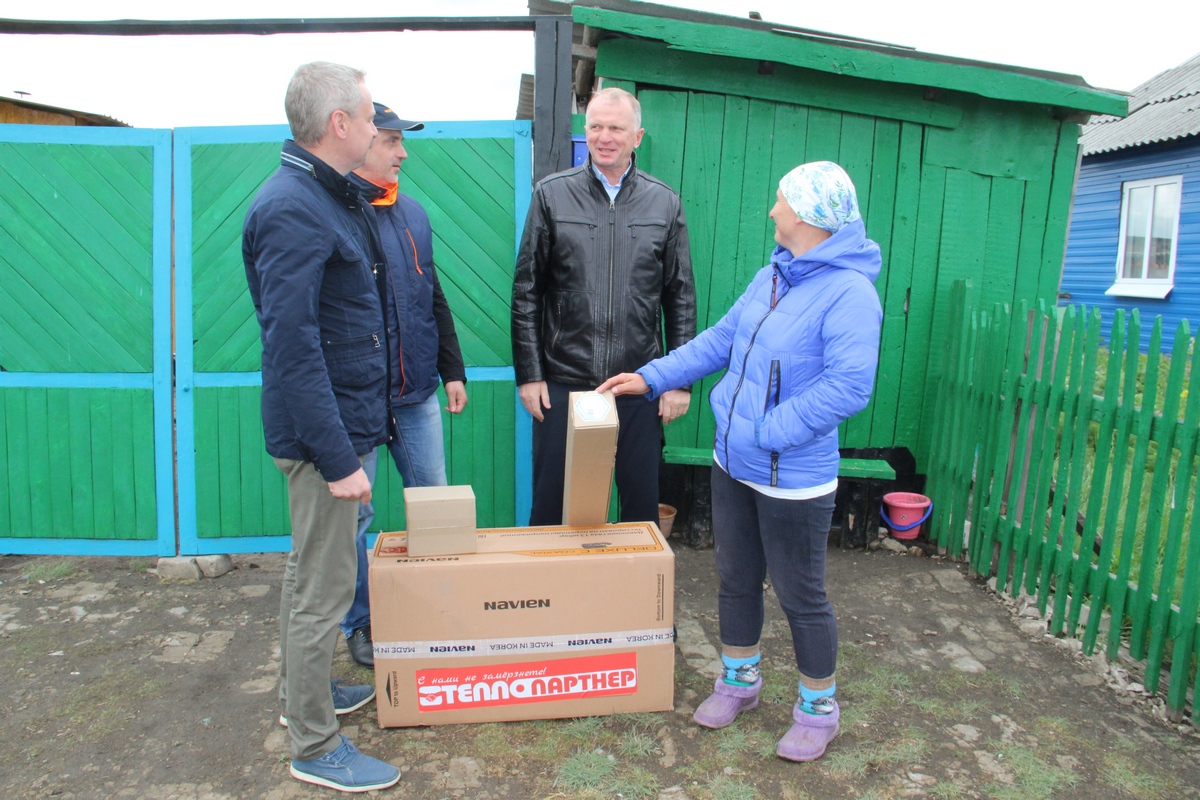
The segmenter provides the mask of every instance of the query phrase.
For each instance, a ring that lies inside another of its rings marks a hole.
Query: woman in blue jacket
[[[882,312],[873,283],[881,268],[879,245],[866,237],[852,181],[841,167],[828,161],[800,165],[781,180],[770,216],[775,224],[776,246],[769,265],[761,269],[728,314],[689,343],[631,373],[611,377],[598,390],[647,394],[649,400],[723,369],[728,370],[709,397],[716,423],[712,486],[713,526],[719,581],[720,631],[724,672],[716,681],[713,694],[698,707],[693,719],[704,727],[721,728],[731,724],[739,712],[756,707],[761,686],[759,643],[763,621],[763,581],[768,573],[790,625],[799,677],[799,698],[793,710],[793,725],[777,746],[778,756],[798,762],[818,759],[838,732],[839,708],[834,696],[838,626],[824,588],[825,554],[838,474],[837,424],[863,409],[870,398],[877,363]]]

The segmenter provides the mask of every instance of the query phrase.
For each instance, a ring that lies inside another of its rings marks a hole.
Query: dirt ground
[[[1126,686],[1121,674],[1040,633],[1037,620],[1004,603],[951,562],[876,552],[833,550],[828,582],[840,623],[839,699],[843,709],[842,732],[820,762],[799,766],[774,757],[775,742],[789,726],[796,679],[786,625],[772,599],[764,639],[764,702],[722,732],[698,729],[689,716],[711,687],[717,641],[714,553],[678,546],[676,592],[678,637],[675,708],[672,713],[518,723],[380,730],[371,706],[343,718],[343,729],[364,751],[401,766],[405,777],[387,795],[398,798],[659,798],[675,800],[747,800],[751,798],[1200,798],[1200,739],[1190,726],[1168,726],[1153,701]],[[282,555],[235,556],[236,570],[220,578],[195,582],[161,582],[150,559],[0,556],[0,715],[7,744],[0,753],[0,798],[300,798],[336,796],[335,792],[299,783],[289,776],[286,732],[276,724],[277,615]],[[339,645],[334,674],[360,684],[372,680]]]

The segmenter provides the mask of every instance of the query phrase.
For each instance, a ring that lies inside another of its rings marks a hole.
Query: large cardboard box
[[[479,530],[477,554],[416,558],[405,555],[405,533],[379,535],[369,573],[379,725],[386,727],[555,718],[670,710],[673,706],[674,645],[673,614],[674,558],[669,547],[653,523],[626,523],[586,528],[554,527]]]
[[[615,399],[611,391],[601,394],[590,392],[570,392],[566,448],[563,511],[563,524],[574,526],[602,525],[608,521],[608,513],[618,434],[618,420]]]
[[[476,503],[472,487],[468,485],[405,488],[403,492],[408,533],[407,538],[408,555],[413,556],[430,556],[471,553],[476,551]]]

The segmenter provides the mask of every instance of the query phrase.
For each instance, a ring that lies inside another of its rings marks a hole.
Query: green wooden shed
[[[774,243],[767,213],[780,177],[798,163],[828,159],[842,164],[856,184],[868,233],[882,247],[884,267],[876,285],[885,314],[876,389],[870,406],[843,426],[841,444],[847,448],[908,448],[922,473],[932,446],[930,418],[941,379],[950,285],[968,278],[982,303],[1056,300],[1077,163],[1078,127],[1092,114],[1126,114],[1126,96],[1091,88],[1079,77],[931,55],[908,48],[773,24],[621,0],[584,0],[571,6],[577,34],[576,89],[582,103],[591,87],[620,85],[639,96],[646,133],[638,164],[676,188],[683,198],[691,239],[701,329],[716,322],[767,259]],[[714,426],[705,400],[666,431],[669,446],[711,447]],[[696,397],[706,399],[713,377]]]

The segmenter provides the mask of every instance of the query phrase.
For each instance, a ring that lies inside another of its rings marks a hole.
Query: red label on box
[[[628,652],[537,662],[522,662],[458,668],[416,670],[414,677],[417,687],[419,713],[631,694],[638,692],[636,653]]]

